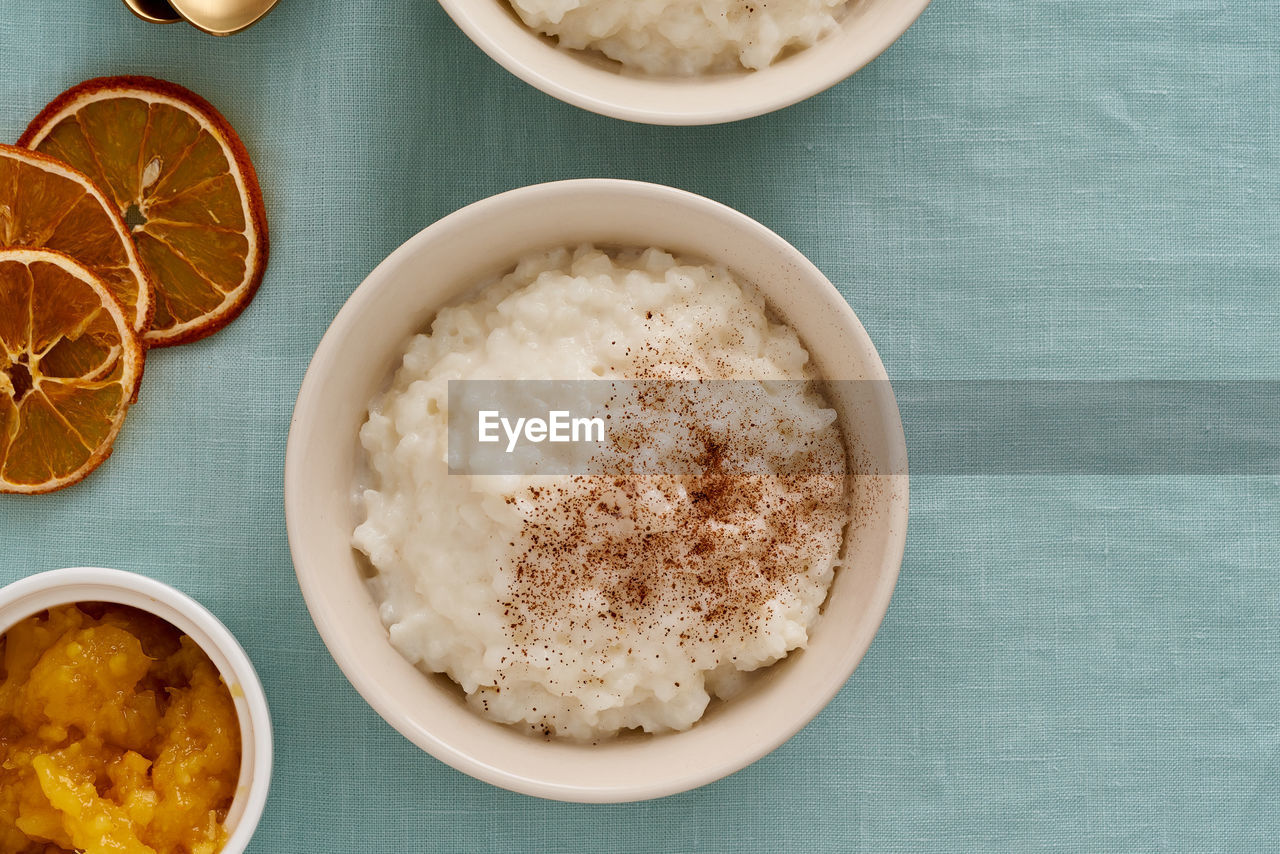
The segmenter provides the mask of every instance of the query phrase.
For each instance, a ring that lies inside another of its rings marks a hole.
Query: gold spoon
[[[279,0],[169,0],[169,4],[185,19],[194,26],[213,35],[229,35],[251,26],[268,13]]]
[[[138,17],[146,21],[159,24],[166,24],[178,22],[183,19],[166,0],[124,0],[126,6]]]

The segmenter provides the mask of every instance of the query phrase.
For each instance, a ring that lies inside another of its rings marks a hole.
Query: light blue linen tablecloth
[[[425,225],[469,202],[523,184],[582,175],[642,178],[699,192],[749,213],[791,240],[836,282],[873,336],[892,378],[1280,379],[1280,4],[1267,0],[1208,3],[1191,0],[938,0],[906,36],[868,69],[823,95],[769,117],[705,129],[644,128],[562,106],[489,61],[429,0],[286,0],[257,28],[228,40],[136,22],[116,0],[0,1],[0,138],[13,139],[49,97],[87,76],[137,72],[169,78],[208,96],[232,120],[255,157],[269,209],[273,257],[258,298],[236,323],[207,342],[155,354],[112,460],[82,485],[48,497],[0,499],[0,583],[57,566],[96,564],[132,569],[171,582],[207,604],[240,638],[259,668],[274,712],[277,772],[253,852],[823,850],[1256,851],[1280,845],[1280,476],[1137,476],[930,474],[914,479],[906,561],[892,608],[868,657],[833,704],[787,746],[728,780],[658,802],[607,807],[551,804],[498,790],[446,768],[397,735],[350,689],[311,626],[291,570],[282,511],[282,461],[292,403],[314,346],[344,299],[381,257]],[[909,443],[946,427],[904,411]]]

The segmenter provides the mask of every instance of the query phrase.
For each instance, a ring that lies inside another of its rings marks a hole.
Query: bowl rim
[[[508,790],[547,799],[589,803],[629,802],[667,796],[708,784],[752,764],[794,736],[831,702],[853,673],[879,631],[896,586],[904,553],[909,506],[906,441],[899,410],[878,352],[852,308],[826,276],[794,246],[758,221],[724,204],[684,190],[641,181],[591,178],[547,182],[514,189],[472,202],[419,231],[382,260],[350,295],[319,342],[299,389],[286,449],[284,488],[286,527],[297,580],[312,620],[327,649],[352,686],[383,720],[428,754],[469,776]],[[750,237],[780,251],[789,262],[800,264],[815,284],[822,284],[814,291],[863,349],[878,392],[879,413],[890,445],[889,460],[895,489],[890,508],[891,530],[886,537],[880,575],[866,610],[866,643],[852,643],[833,668],[842,674],[823,690],[815,691],[788,723],[747,747],[731,761],[701,767],[682,776],[604,788],[528,778],[482,761],[404,715],[393,691],[372,676],[344,643],[331,617],[319,574],[303,567],[307,548],[298,506],[308,466],[297,425],[301,419],[323,413],[325,382],[320,366],[330,361],[361,316],[363,306],[419,247],[499,212],[538,210],[541,203],[557,194],[643,195],[729,219]]]
[[[81,566],[42,571],[0,587],[0,635],[23,619],[55,605],[94,601],[132,606],[164,619],[195,640],[218,667],[225,682],[239,686],[240,692],[232,690],[241,734],[241,769],[228,821],[234,820],[233,829],[219,854],[240,854],[248,847],[263,814],[270,787],[273,764],[273,741],[271,717],[260,678],[246,652],[226,626],[200,603],[171,585],[134,572],[101,567]],[[243,737],[247,728],[252,734],[252,741]]]
[[[894,0],[900,16],[876,39],[847,55],[847,61],[830,63],[827,72],[804,77],[802,83],[785,87],[767,97],[737,101],[724,97],[723,91],[709,89],[694,107],[657,109],[634,106],[624,98],[614,97],[595,91],[605,86],[608,78],[627,80],[627,85],[681,87],[683,94],[704,83],[697,78],[626,75],[596,66],[575,56],[586,84],[575,85],[510,51],[506,39],[495,35],[482,23],[483,4],[505,3],[509,0],[438,0],[439,4],[465,35],[493,60],[520,79],[558,100],[600,115],[638,123],[673,126],[697,126],[732,122],[764,115],[798,103],[831,88],[870,64],[909,30],[933,0]],[[776,63],[768,67],[735,75],[739,88],[752,88],[753,75],[767,75],[778,67]],[[822,49],[841,56],[834,44],[823,48],[824,42],[836,40],[838,34],[832,33],[796,55]],[[525,26],[529,39],[545,38]]]

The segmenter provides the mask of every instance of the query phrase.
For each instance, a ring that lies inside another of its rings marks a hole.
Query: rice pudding
[[[701,717],[713,697],[730,699],[752,672],[805,645],[838,565],[851,502],[843,436],[795,331],[769,317],[761,294],[723,269],[685,261],[655,249],[609,253],[586,246],[533,255],[468,301],[440,311],[427,334],[414,337],[388,391],[373,402],[360,435],[369,470],[358,499],[365,517],[352,538],[374,569],[371,586],[394,648],[425,672],[448,674],[480,714],[534,733],[581,740],[602,739],[630,729],[658,732],[687,729]],[[719,415],[717,395],[699,395],[685,410],[692,427],[683,446],[656,431],[637,431],[616,459],[683,457],[685,463],[642,473],[538,474],[450,474],[448,426],[450,380],[728,381],[752,427],[744,432]]]
[[[681,75],[761,69],[770,65],[786,52],[809,47],[835,29],[848,0],[616,0],[509,0],[527,27],[555,39],[562,48],[597,51],[629,68],[655,75]]]

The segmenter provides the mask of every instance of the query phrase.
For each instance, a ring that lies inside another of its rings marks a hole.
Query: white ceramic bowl
[[[526,27],[505,0],[439,0],[443,8],[476,45],[516,76],[558,99],[599,114],[644,123],[664,125],[701,125],[732,121],[757,116],[794,104],[837,84],[869,63],[901,36],[922,13],[930,0],[852,0],[839,29],[816,44],[758,71],[709,75],[686,78],[645,76],[623,72],[621,65],[601,56],[559,49],[553,41]]]
[[[437,759],[480,779],[519,792],[561,800],[612,802],[657,797],[696,787],[744,767],[791,737],[833,698],[870,645],[888,605],[901,561],[907,517],[906,450],[896,404],[876,350],[845,300],[819,271],[783,239],[744,215],[699,196],[657,185],[617,180],[576,180],[527,187],[477,202],[428,227],[392,253],[351,296],[323,338],[304,378],[293,417],[286,455],[285,502],[290,545],[299,583],[320,634],[351,683],[390,724]],[[843,384],[857,393],[834,397],[846,434],[858,436],[860,451],[879,473],[859,480],[874,496],[846,538],[848,565],[838,573],[808,647],[765,671],[745,694],[710,709],[704,719],[685,733],[629,736],[594,746],[536,739],[482,718],[465,705],[461,691],[443,676],[424,676],[394,650],[364,580],[365,560],[349,544],[357,518],[353,487],[361,452],[357,434],[371,400],[388,382],[411,335],[426,330],[438,309],[512,266],[526,252],[581,242],[620,246],[654,246],[727,265],[761,290],[774,311],[796,328],[826,378],[883,382]]]
[[[225,822],[229,839],[220,854],[240,854],[247,848],[264,809],[272,773],[272,734],[270,716],[261,683],[246,653],[226,627],[203,606],[169,585],[134,573],[104,568],[82,567],[48,571],[24,578],[0,589],[0,634],[33,614],[55,606],[79,602],[107,602],[135,607],[160,617],[191,637],[218,668],[234,699],[241,733],[242,761],[236,794]]]

